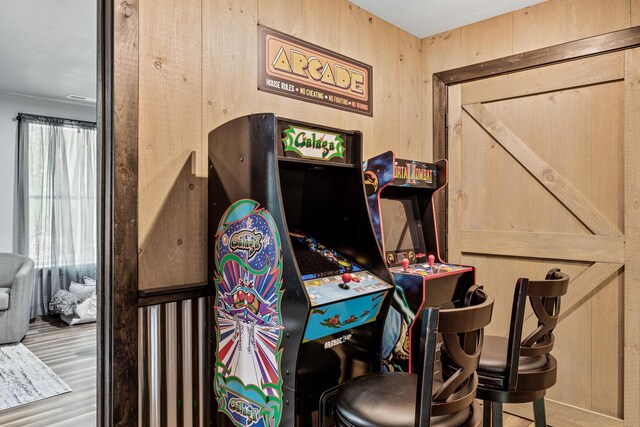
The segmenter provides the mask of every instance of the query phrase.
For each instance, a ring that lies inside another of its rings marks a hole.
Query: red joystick
[[[342,275],[342,279],[345,284],[351,281],[352,279],[352,275],[349,273],[345,273]]]
[[[409,262],[410,262],[409,259],[405,258],[402,261],[403,272],[404,271],[406,272],[408,270]]]
[[[428,263],[430,267],[433,267],[433,265],[435,261],[435,256],[433,255],[429,255],[428,258]]]

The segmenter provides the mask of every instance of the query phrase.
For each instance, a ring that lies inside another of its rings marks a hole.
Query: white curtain
[[[94,123],[82,122],[21,114],[18,145],[16,218],[17,222],[15,243],[17,251],[33,259],[36,267],[31,312],[32,317],[48,313],[48,303],[59,289],[68,289],[71,281],[82,282],[83,276],[96,277],[97,254],[97,161],[96,128]]]

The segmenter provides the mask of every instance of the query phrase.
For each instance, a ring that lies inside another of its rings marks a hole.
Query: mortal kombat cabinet
[[[475,271],[473,267],[445,263],[439,257],[438,240],[433,200],[435,193],[447,184],[447,162],[443,160],[435,163],[426,163],[396,158],[392,151],[381,154],[365,162],[363,169],[368,203],[376,235],[395,283],[395,293],[385,324],[382,353],[383,359],[383,370],[410,372],[415,371],[419,355],[421,312],[427,307],[453,307],[464,298],[465,292],[475,283]]]
[[[209,279],[214,288],[212,363],[214,418],[217,426],[312,426],[321,418],[330,421],[330,395],[337,385],[353,377],[380,370],[383,326],[393,292],[392,281],[379,248],[370,219],[362,177],[362,138],[359,132],[341,130],[279,118],[272,114],[254,114],[230,121],[209,133]],[[320,409],[321,400],[328,405]]]

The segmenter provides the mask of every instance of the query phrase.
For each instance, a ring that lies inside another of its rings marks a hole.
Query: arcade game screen
[[[303,280],[307,280],[313,278],[326,277],[351,272],[357,272],[363,269],[336,251],[325,246],[314,238],[297,233],[291,233],[291,241],[301,275]]]
[[[417,210],[417,196],[408,196],[410,197],[389,199],[390,198],[381,198],[380,200],[382,223],[384,234],[384,246],[387,253],[405,252],[409,251],[424,252],[424,243],[422,243],[419,232],[420,227],[419,216]]]

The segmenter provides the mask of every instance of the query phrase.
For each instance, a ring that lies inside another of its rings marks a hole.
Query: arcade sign
[[[436,178],[437,170],[435,165],[421,162],[402,159],[396,159],[393,168],[393,174],[394,180],[392,185],[397,186],[431,188],[436,189],[437,187],[435,179]],[[365,172],[365,180],[368,178]]]
[[[344,158],[344,141],[339,134],[317,131],[319,130],[307,129],[291,125],[284,132],[284,136],[283,140],[284,146],[284,151],[289,151],[297,153],[300,157],[308,159],[325,160],[329,160],[335,157]]]
[[[258,90],[361,114],[372,117],[372,67],[368,65],[259,24],[258,37]]]

